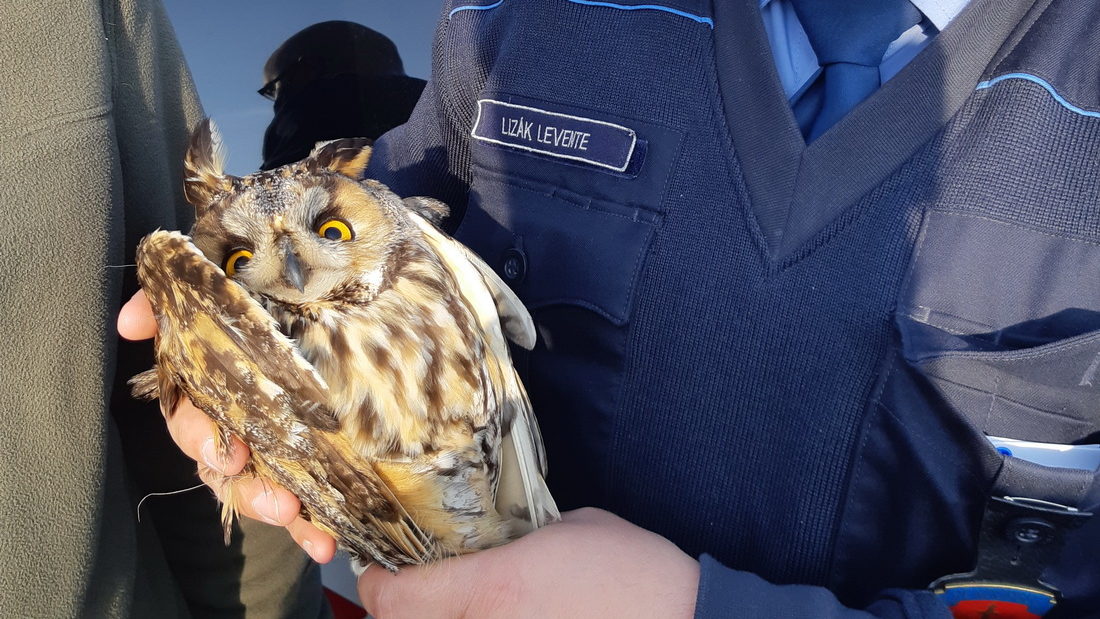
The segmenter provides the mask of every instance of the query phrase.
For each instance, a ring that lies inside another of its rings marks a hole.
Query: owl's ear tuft
[[[233,178],[224,173],[225,151],[220,133],[211,119],[206,118],[193,130],[184,162],[184,183],[185,197],[196,209],[197,215],[201,216],[217,194],[231,190]]]
[[[343,138],[330,141],[317,143],[306,161],[307,165],[316,170],[327,170],[348,176],[353,179],[358,180],[366,168],[371,156],[373,139],[365,138]]]

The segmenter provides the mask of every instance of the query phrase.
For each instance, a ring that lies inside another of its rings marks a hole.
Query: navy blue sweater
[[[926,589],[936,577],[972,569],[983,506],[1006,485],[1005,460],[981,434],[1051,442],[1097,442],[1096,393],[1082,362],[1100,353],[1100,188],[1100,80],[1097,71],[1097,2],[976,0],[907,67],[812,145],[805,146],[775,74],[756,0],[665,0],[662,4],[577,0],[460,0],[446,6],[435,44],[432,79],[409,123],[382,138],[368,172],[403,195],[433,195],[453,205],[455,233],[507,279],[532,311],[540,337],[535,351],[516,357],[544,431],[554,492],[563,508],[591,505],[607,508],[703,557],[698,615],[750,617],[948,617],[947,608]],[[1073,618],[1100,607],[1100,522],[1079,529],[1047,578],[1067,595],[1056,613]],[[1100,485],[1085,502],[1100,503]]]

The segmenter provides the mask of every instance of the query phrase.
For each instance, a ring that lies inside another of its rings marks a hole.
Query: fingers
[[[312,524],[301,517],[296,517],[287,527],[291,536],[310,556],[313,560],[319,563],[326,563],[332,560],[336,552],[336,543],[333,537],[323,532]]]
[[[223,501],[231,494],[236,505],[243,515],[281,526],[287,526],[297,517],[301,507],[297,498],[289,492],[265,480],[255,477],[231,478],[243,470],[249,458],[249,450],[238,438],[232,437],[228,454],[220,453],[214,437],[217,431],[214,424],[208,416],[192,404],[189,399],[184,398],[167,423],[171,435],[184,453],[201,464],[199,472],[204,482],[211,486]]]
[[[246,464],[249,454],[247,447],[237,438],[233,437],[229,446],[229,454],[223,454],[217,449],[215,439],[216,428],[212,420],[203,412],[192,404],[188,398],[184,398],[167,421],[169,431],[173,439],[186,455],[212,469],[222,475],[229,476],[238,474]]]
[[[210,469],[200,466],[199,477],[216,492],[220,501],[230,503],[236,507],[240,515],[278,526],[287,526],[299,517],[300,503],[294,495],[264,479],[250,475],[225,478]]]
[[[335,556],[336,544],[334,539],[300,516],[301,507],[300,500],[288,491],[262,478],[250,476],[235,477],[225,477],[213,469],[199,465],[199,477],[216,492],[220,501],[232,501],[241,516],[259,520],[272,525],[287,527],[293,539],[317,562],[326,563]]]
[[[332,559],[336,550],[336,540],[299,516],[301,508],[299,500],[288,491],[262,479],[253,477],[229,479],[241,472],[249,459],[249,450],[238,438],[232,437],[226,453],[218,449],[215,439],[216,428],[212,420],[185,397],[167,422],[171,436],[185,454],[200,463],[199,472],[201,478],[224,500],[228,493],[232,492],[241,515],[288,528],[292,537],[316,562],[325,563]],[[152,338],[156,334],[157,326],[150,303],[143,291],[139,290],[121,309],[117,322],[118,333],[126,339],[139,340]]]
[[[117,328],[120,335],[127,339],[134,340],[140,340],[152,338],[156,334],[157,327],[151,306],[143,291],[139,290],[121,309],[117,321]]]

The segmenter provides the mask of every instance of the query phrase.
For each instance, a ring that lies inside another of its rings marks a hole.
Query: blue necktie
[[[921,20],[921,14],[909,0],[790,0],[823,69],[822,102],[816,115],[796,109],[796,115],[807,142],[813,141],[880,86],[879,65],[890,43]]]

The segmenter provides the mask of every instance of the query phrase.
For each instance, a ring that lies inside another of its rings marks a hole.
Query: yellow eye
[[[317,230],[318,235],[326,239],[336,241],[350,241],[353,237],[353,233],[349,225],[345,222],[338,219],[331,219],[321,224]]]
[[[252,252],[246,249],[237,249],[231,253],[225,262],[224,270],[229,277],[234,276],[237,271],[248,263],[253,255]]]

